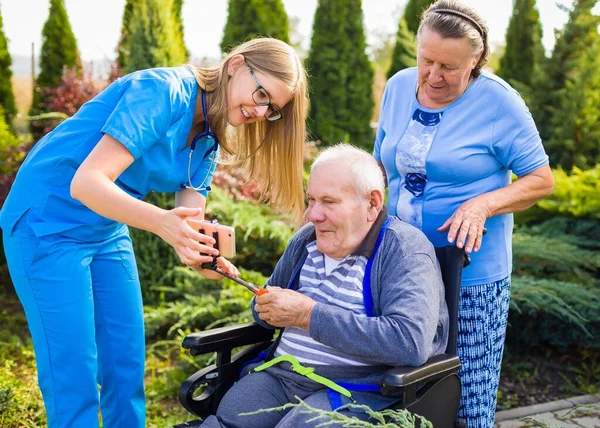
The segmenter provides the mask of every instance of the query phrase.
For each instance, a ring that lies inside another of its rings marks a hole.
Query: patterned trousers
[[[459,310],[457,352],[461,361],[462,367],[459,373],[462,384],[461,403],[459,410],[459,416],[465,420],[469,428],[492,428],[494,424],[497,394],[506,332],[510,294],[510,276],[499,281],[480,285],[461,287]]]

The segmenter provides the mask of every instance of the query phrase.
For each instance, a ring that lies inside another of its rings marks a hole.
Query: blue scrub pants
[[[67,233],[36,237],[24,216],[14,227],[12,234],[4,233],[4,247],[12,280],[25,311],[33,341],[36,358],[39,384],[43,395],[49,427],[90,428],[99,427],[98,410],[100,405],[104,427],[145,427],[144,367],[145,349],[142,297],[133,250],[127,227],[123,225],[107,228],[80,227]]]

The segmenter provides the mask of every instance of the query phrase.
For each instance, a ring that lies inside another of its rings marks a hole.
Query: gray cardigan
[[[448,338],[448,313],[444,295],[444,288],[433,246],[421,231],[395,217],[391,217],[373,261],[371,273],[371,291],[373,303],[373,317],[368,317],[324,303],[316,303],[311,316],[309,332],[314,340],[358,357],[372,361],[374,365],[421,366],[431,357],[445,351]],[[316,239],[313,224],[307,224],[292,238],[268,281],[269,285],[298,289],[298,273],[307,256],[306,244]],[[380,230],[387,216],[385,207],[356,253],[372,258]],[[259,319],[252,300],[252,308],[255,321],[267,328],[275,328]]]

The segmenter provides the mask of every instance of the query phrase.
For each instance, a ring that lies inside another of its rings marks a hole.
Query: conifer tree
[[[10,67],[12,64],[12,60],[8,50],[8,44],[3,29],[3,22],[1,12],[0,14],[0,106],[3,110],[3,114],[5,122],[10,125],[13,117],[16,113],[16,109],[14,95],[11,82],[12,72]]]
[[[600,102],[600,37],[597,30],[600,20],[598,16],[591,13],[598,0],[575,0],[567,23],[564,28],[557,36],[556,44],[551,58],[548,62],[547,98],[544,100],[546,107],[544,120],[549,120],[549,125],[546,131],[548,136],[545,146],[552,166],[560,165],[568,171],[574,166],[584,169],[592,167],[600,161],[600,110],[598,106]]]
[[[392,58],[392,62],[386,76],[388,79],[397,72],[405,68],[411,67],[416,65],[416,35],[421,19],[423,12],[436,0],[408,0],[403,14],[399,21]]]
[[[416,65],[416,44],[415,35],[409,31],[405,19],[401,18],[399,22],[399,27],[396,35],[391,64],[386,76],[388,79],[393,76],[396,72],[406,68],[412,67]]]
[[[173,7],[172,7],[174,23],[174,31],[176,42],[177,47],[175,47],[181,51],[178,55],[189,59],[189,52],[185,44],[184,37],[184,28],[182,16],[183,0],[173,0]]]
[[[283,4],[281,0],[229,0],[227,21],[224,30],[223,38],[220,47],[223,52],[229,51],[232,47],[252,38],[260,36],[271,37],[281,40],[287,43],[289,42],[289,21]]]
[[[510,83],[517,81],[527,85],[531,84],[545,57],[542,42],[542,30],[539,13],[536,7],[536,0],[514,0],[513,7],[513,13],[506,34],[506,44],[504,54],[500,60],[500,66],[496,73]]]
[[[171,0],[138,0],[133,5],[131,18],[129,24],[128,49],[130,53],[122,72],[126,73],[146,68],[181,65],[186,62],[185,52],[180,49],[173,48],[177,45],[175,31],[175,23],[173,17]]]
[[[310,98],[311,104],[310,111],[309,128],[315,138],[326,144],[334,144],[341,141],[347,141],[347,122],[349,118],[345,111],[347,104],[346,84],[348,80],[348,57],[351,46],[347,36],[346,26],[348,11],[345,0],[319,0],[314,19],[310,51],[307,63],[307,67],[310,78]]]
[[[44,94],[44,89],[59,87],[65,68],[81,71],[82,67],[77,48],[77,43],[71,27],[63,0],[50,0],[49,14],[42,30],[42,45],[40,57],[40,72],[35,82],[32,106],[30,112],[30,116],[36,116],[46,111],[44,106],[46,102]],[[31,128],[34,137],[41,136],[42,128],[33,122]]]
[[[363,21],[362,0],[347,0],[346,34],[350,47],[346,61],[348,71],[346,85],[346,115],[345,128],[348,134],[349,142],[362,147],[372,147],[374,139],[374,134],[370,125],[374,104],[372,89],[374,74],[373,67],[366,52],[366,41]]]
[[[130,39],[131,31],[130,26],[133,9],[134,4],[137,0],[126,0],[123,17],[122,19],[121,34],[117,48],[117,55],[118,53],[117,62],[119,67],[122,71],[128,67],[127,63],[130,53]]]
[[[435,0],[408,0],[402,19],[406,20],[407,27],[410,32],[416,35],[423,13]]]

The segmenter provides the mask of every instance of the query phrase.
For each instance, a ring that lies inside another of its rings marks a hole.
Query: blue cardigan
[[[309,332],[314,340],[364,359],[386,366],[420,366],[433,356],[445,352],[448,338],[448,313],[444,295],[444,287],[434,249],[432,245],[421,231],[395,217],[386,222],[387,214],[384,208],[357,252],[373,260],[369,278],[372,302],[371,316],[358,315],[350,311],[323,303],[316,303],[311,316]],[[313,224],[307,224],[292,238],[268,281],[268,285],[297,289],[299,273],[307,254],[306,244],[316,239]],[[254,299],[252,307],[255,320],[264,327],[275,328],[260,320],[254,309]],[[383,224],[387,226],[382,235],[380,245],[375,245]],[[340,370],[347,373],[352,367],[340,366]],[[331,374],[333,367],[328,367],[326,371]]]

